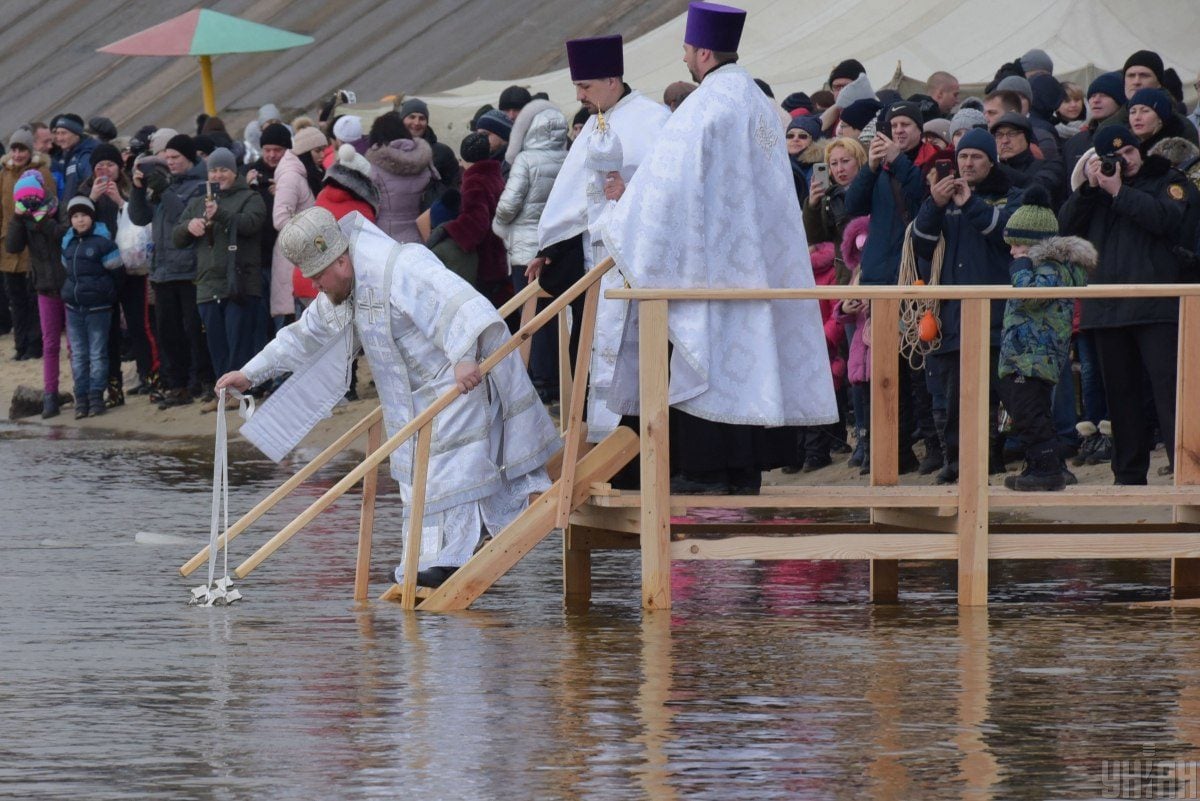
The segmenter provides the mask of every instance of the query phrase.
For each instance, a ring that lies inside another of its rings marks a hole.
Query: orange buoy
[[[924,286],[926,282],[922,279],[918,278],[914,280],[913,285],[916,286]]]
[[[918,331],[920,340],[926,343],[932,342],[939,337],[939,324],[931,310],[927,310],[920,320]]]

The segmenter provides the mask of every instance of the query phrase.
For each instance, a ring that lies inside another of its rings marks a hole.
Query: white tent
[[[996,69],[1032,48],[1043,48],[1053,59],[1057,78],[1085,83],[1102,71],[1120,69],[1128,55],[1143,48],[1157,51],[1179,74],[1191,98],[1191,84],[1200,69],[1200,17],[1197,0],[1157,0],[1140,3],[1124,0],[877,0],[742,0],[749,14],[740,49],[742,66],[771,85],[778,100],[795,91],[813,92],[823,86],[833,65],[851,56],[862,62],[875,89],[891,84],[906,95],[919,90],[932,71],[946,70],[958,77],[966,92],[977,91],[992,78]],[[625,45],[625,81],[659,99],[667,84],[689,78],[681,59],[685,14]],[[475,110],[486,103],[495,104],[503,87],[516,83],[547,94],[567,110],[577,108],[566,69],[518,80],[478,81],[425,99],[434,108],[440,126],[460,135]],[[599,27],[595,35],[614,33]]]

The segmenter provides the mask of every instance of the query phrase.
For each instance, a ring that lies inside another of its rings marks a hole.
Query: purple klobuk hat
[[[571,80],[581,81],[624,76],[623,57],[623,39],[619,34],[597,37],[568,40],[566,44]]]
[[[696,48],[702,48],[720,52],[736,52],[744,26],[747,11],[738,8],[706,2],[693,2],[689,4],[684,42]]]

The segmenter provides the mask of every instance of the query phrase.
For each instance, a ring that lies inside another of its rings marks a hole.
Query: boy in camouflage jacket
[[[1049,300],[1009,299],[1005,307],[999,362],[999,393],[1017,434],[1026,446],[1026,465],[1022,474],[1005,477],[1005,487],[1019,491],[1058,490],[1065,486],[1065,468],[1059,454],[1058,443],[1051,407],[1052,393],[1068,357],[1074,305],[1073,298]],[[1088,273],[1095,268],[1098,253],[1090,243],[1078,237],[1060,237],[1048,194],[1040,186],[1027,189],[1021,207],[1010,218],[1004,230],[1004,241],[1009,244],[1014,258],[1009,268],[1013,287],[1065,287],[1086,286]]]

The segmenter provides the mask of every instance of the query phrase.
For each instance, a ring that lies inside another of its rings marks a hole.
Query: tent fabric
[[[313,38],[206,9],[193,10],[101,48],[101,52],[120,55],[149,56],[191,56],[259,52],[287,49],[313,43]]]
[[[906,0],[902,4],[891,0],[744,0],[738,4],[749,12],[739,51],[741,65],[770,84],[779,99],[794,91],[811,92],[823,86],[833,66],[851,56],[863,62],[873,86],[897,88],[905,95],[922,90],[929,75],[940,69],[956,75],[966,94],[979,93],[1001,64],[1014,60],[1030,48],[1042,48],[1054,59],[1056,77],[1086,85],[1097,73],[1119,68],[1130,54],[1142,48],[1154,49],[1179,73],[1189,91],[1200,66],[1200,15],[1196,15],[1194,0],[1169,0],[1140,4],[1107,0],[1011,0],[1001,6],[990,0]],[[669,83],[689,78],[681,58],[686,15],[682,15],[625,45],[626,82],[656,98]],[[567,70],[563,69],[521,80],[479,81],[423,99],[440,109],[438,119],[462,121],[484,103],[495,103],[502,88],[515,82],[566,106],[575,95]],[[612,32],[598,28],[596,35]]]

